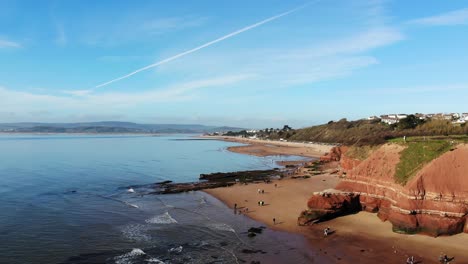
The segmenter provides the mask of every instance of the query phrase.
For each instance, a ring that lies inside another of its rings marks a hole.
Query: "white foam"
[[[164,212],[166,213],[154,217],[149,219],[145,220],[146,223],[153,224],[171,224],[178,223],[168,212]]]
[[[155,263],[160,264],[164,264],[166,263],[158,259],[154,258],[150,258],[150,259],[146,261],[149,263]]]
[[[207,204],[206,200],[203,196],[200,200],[200,204]]]
[[[135,257],[143,255],[146,255],[146,253],[142,250],[138,248],[134,248],[132,251],[116,257],[114,258],[116,264],[128,264],[132,263],[132,259]]]
[[[141,255],[145,255],[146,253],[142,250],[138,248],[133,249],[130,253],[127,253],[132,256]]]
[[[208,224],[208,226],[209,228],[222,231],[233,232],[235,233],[235,230],[230,226],[226,224],[222,223],[210,223],[212,224]]]
[[[128,239],[141,242],[146,242],[151,240],[151,236],[146,233],[148,231],[149,227],[145,225],[137,224],[131,224],[122,228],[122,235]]]
[[[134,204],[129,203],[124,201],[125,204],[131,207],[135,208],[139,208],[139,206]]]
[[[133,188],[129,188],[127,191],[127,192],[132,193],[136,192],[135,191]]]
[[[176,247],[169,249],[169,252],[180,253],[182,252],[183,248],[182,246],[177,246],[179,247]]]

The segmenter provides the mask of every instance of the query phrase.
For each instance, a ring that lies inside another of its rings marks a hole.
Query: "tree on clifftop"
[[[424,123],[424,120],[419,119],[419,118],[414,115],[409,115],[405,118],[401,119],[398,123],[397,128],[401,130],[408,129],[413,129],[417,127],[419,125]]]

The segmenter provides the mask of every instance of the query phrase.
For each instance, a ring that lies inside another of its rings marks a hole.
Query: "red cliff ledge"
[[[334,160],[339,160],[342,171],[343,179],[335,189],[313,194],[308,203],[309,210],[303,212],[298,220],[298,225],[305,225],[317,221],[322,221],[362,210],[375,213],[382,221],[390,221],[393,226],[393,231],[404,233],[422,233],[434,236],[454,234],[464,232],[468,233],[467,215],[468,211],[468,145],[463,144],[433,160],[422,168],[404,186],[395,182],[394,178],[396,167],[400,159],[400,152],[406,147],[396,144],[384,144],[376,150],[366,159],[362,161],[354,160],[346,157],[347,147],[338,147],[322,158],[323,161]]]

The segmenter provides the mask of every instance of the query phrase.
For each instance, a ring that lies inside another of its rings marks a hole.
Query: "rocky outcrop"
[[[309,210],[303,211],[298,220],[298,225],[305,225],[309,224],[313,222],[324,221],[340,216],[358,212],[361,210],[361,206],[359,198],[359,195],[355,195],[354,193],[347,193],[347,194],[337,191],[332,190],[324,192],[316,193],[309,199],[308,204]]]
[[[359,199],[359,203],[362,210],[376,213],[381,220],[392,222],[394,232],[411,233],[423,233],[435,236],[453,234],[468,231],[467,215],[468,211],[468,145],[461,145],[424,166],[405,186],[395,183],[394,178],[396,167],[400,159],[400,153],[405,146],[394,144],[386,144],[377,149],[365,160],[361,162],[350,160],[343,153],[340,159],[346,175],[336,188],[338,190],[328,193],[324,197],[332,196],[334,201],[332,209],[323,197],[324,194],[314,194],[308,204],[310,212],[320,212],[325,209],[326,215],[320,215],[316,213],[317,219],[324,219],[335,216],[341,209],[334,203],[348,203],[347,197],[352,194]]]
[[[270,182],[270,177],[281,177],[284,172],[284,170],[274,169],[272,170],[255,170],[245,171],[227,172],[225,173],[221,172],[206,174],[200,174],[200,181],[196,182],[180,183],[174,183],[171,181],[166,181],[153,184],[151,186],[154,190],[151,194],[170,194],[193,191],[230,186],[240,182],[244,183],[253,182]],[[135,187],[137,186],[130,186],[127,188]]]
[[[344,152],[346,152],[347,148],[346,146],[338,146],[337,147],[333,147],[330,151],[321,157],[320,156],[320,161],[324,162],[339,161],[343,155]]]

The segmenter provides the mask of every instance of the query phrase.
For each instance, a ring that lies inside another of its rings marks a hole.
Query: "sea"
[[[65,263],[114,263],[118,264],[131,263],[312,263],[315,256],[308,243],[302,236],[271,230],[244,215],[239,215],[218,200],[203,192],[162,195],[151,194],[150,184],[167,180],[178,182],[197,181],[201,173],[224,172],[244,170],[277,168],[277,160],[301,159],[300,157],[280,156],[260,157],[238,154],[227,151],[227,147],[240,144],[213,140],[198,140],[191,135],[86,135],[52,134],[48,135],[0,134],[0,263],[10,264]],[[247,231],[251,227],[261,227],[263,232],[254,237],[249,237]],[[136,186],[133,193],[128,191],[129,186]]]

